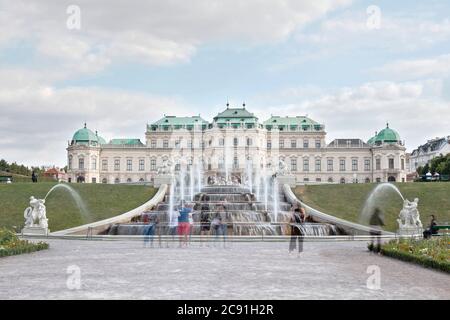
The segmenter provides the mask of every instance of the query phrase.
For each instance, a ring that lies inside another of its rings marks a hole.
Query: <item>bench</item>
[[[440,236],[445,235],[450,233],[450,225],[446,224],[448,225],[437,225],[432,228],[435,230],[437,230],[438,233],[437,234],[433,234],[433,236]]]

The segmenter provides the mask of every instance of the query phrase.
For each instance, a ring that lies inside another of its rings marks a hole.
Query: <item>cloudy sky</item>
[[[270,115],[306,115],[326,125],[328,139],[357,137],[366,140],[387,123],[399,132],[409,151],[430,138],[450,134],[450,4],[447,0],[435,1],[279,0],[239,0],[79,1],[41,1],[0,0],[0,158],[30,165],[65,165],[67,140],[85,123],[107,139],[127,137],[144,138],[145,125],[157,120],[165,114],[178,115],[202,115],[207,121],[224,108],[228,98],[232,106],[240,106],[243,102],[263,120]]]

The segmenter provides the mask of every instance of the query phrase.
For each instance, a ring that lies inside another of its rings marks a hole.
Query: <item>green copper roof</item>
[[[296,126],[303,125],[320,125],[317,122],[309,118],[304,116],[288,117],[273,116],[269,119],[267,120],[262,124],[267,125],[298,125]]]
[[[106,140],[102,137],[97,135],[98,139],[98,143],[101,144],[107,144]]]
[[[228,108],[222,112],[221,112],[213,119],[216,121],[219,119],[225,119],[223,118],[229,119],[233,119],[240,118],[238,119],[245,118],[252,118],[257,120],[258,118],[252,113],[251,113],[243,107],[244,108]]]
[[[84,128],[77,130],[73,136],[72,141],[80,143],[79,142],[83,143],[90,142],[98,142],[98,138],[96,134],[89,129],[87,128],[86,123],[84,127]]]
[[[288,117],[288,116],[284,117],[276,116],[272,116],[268,120],[264,121],[263,125],[269,130],[273,127],[277,126],[280,128],[289,128],[293,130],[300,128],[304,130],[312,129],[319,130],[323,130],[324,126],[313,120],[305,116]]]
[[[400,137],[398,133],[394,130],[388,127],[390,126],[387,124],[386,128],[380,131],[376,137],[375,139],[375,143],[391,143],[400,142]]]
[[[165,116],[165,117],[153,123],[152,125],[181,125],[189,125],[204,124],[208,124],[208,122],[200,117],[201,116],[183,117],[169,116]]]
[[[109,143],[109,144],[116,145],[143,145],[143,143],[139,140],[141,139],[128,139],[124,138],[126,139],[112,139]]]

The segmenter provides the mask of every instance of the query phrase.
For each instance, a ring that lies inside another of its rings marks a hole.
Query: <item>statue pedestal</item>
[[[420,237],[423,233],[423,228],[417,227],[405,227],[398,229],[397,232],[399,236],[415,236],[420,235]]]
[[[155,188],[159,188],[161,185],[165,184],[170,185],[172,181],[172,176],[170,175],[157,175],[154,179],[154,186]]]
[[[24,227],[22,230],[22,235],[41,236],[47,236],[49,232],[49,230],[50,229],[37,226],[35,227]]]
[[[277,179],[280,186],[286,184],[293,188],[296,187],[296,177],[291,175],[286,175],[284,176],[278,176]]]

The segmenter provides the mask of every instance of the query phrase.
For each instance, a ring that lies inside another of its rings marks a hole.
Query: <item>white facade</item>
[[[410,158],[411,168],[413,171],[417,171],[418,168],[424,166],[437,156],[441,155],[445,155],[450,153],[450,135],[445,137],[428,140],[426,144],[420,146],[416,149],[412,151]]]
[[[212,175],[223,174],[243,175],[247,167],[251,165],[256,176],[283,160],[295,177],[298,184],[327,182],[332,183],[355,183],[397,181],[402,182],[406,181],[406,158],[405,149],[401,141],[372,141],[368,144],[359,139],[336,139],[327,145],[325,126],[305,117],[273,117],[262,123],[244,108],[228,108],[209,123],[199,117],[180,118],[176,117],[166,117],[147,127],[145,144],[138,139],[113,139],[108,143],[85,127],[77,132],[67,148],[69,165],[68,176],[71,182],[121,183],[152,182],[159,168],[169,159],[177,163],[176,170],[188,169],[190,165],[201,165],[205,177]],[[384,130],[394,131],[388,128]]]

